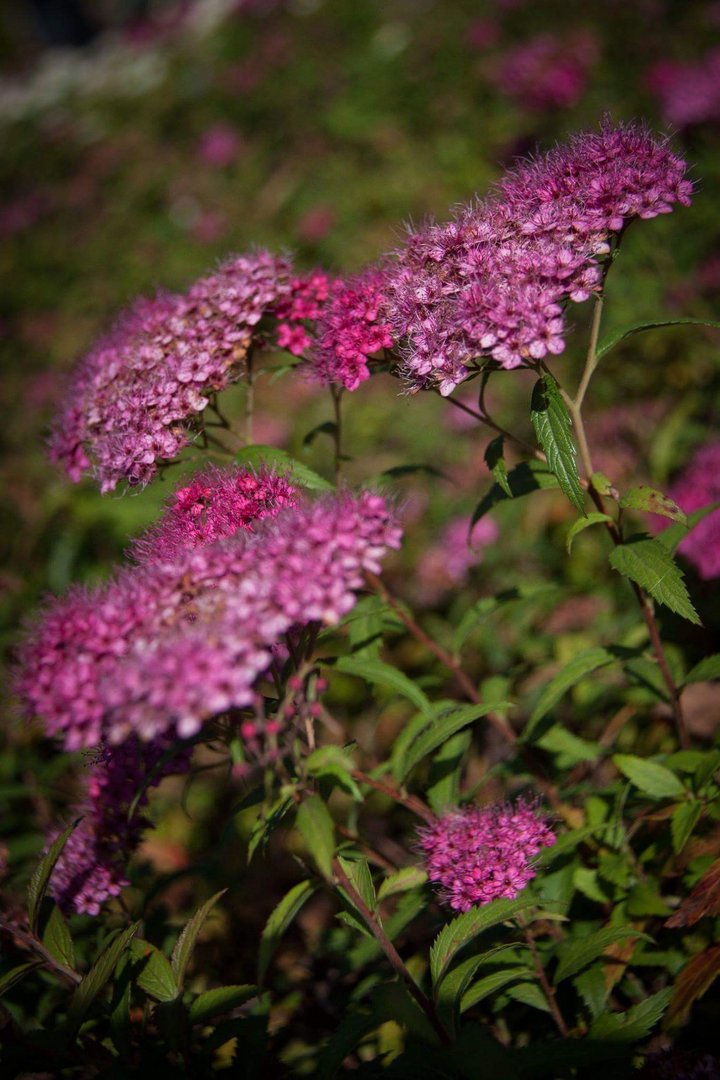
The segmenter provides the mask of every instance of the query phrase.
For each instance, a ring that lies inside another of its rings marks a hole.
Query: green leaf
[[[137,932],[140,924],[136,922],[113,938],[103,951],[75,989],[69,1004],[66,1024],[72,1032],[78,1029],[89,1009],[112,975],[117,964]]]
[[[602,955],[608,947],[616,942],[630,938],[639,938],[647,941],[652,939],[635,928],[629,927],[606,927],[597,931],[587,934],[576,940],[565,943],[559,951],[559,961],[553,981],[555,985],[580,971]]]
[[[318,748],[310,754],[306,761],[306,768],[309,775],[321,778],[330,778],[336,780],[339,786],[352,796],[358,802],[362,802],[362,794],[357,784],[351,774],[354,765],[348,751],[344,748],[333,744],[329,744]]]
[[[332,862],[335,852],[335,833],[333,820],[323,800],[318,795],[314,794],[307,798],[300,804],[297,814],[297,826],[322,875],[329,881],[332,877]]]
[[[478,955],[470,957],[451,969],[445,976],[436,989],[435,997],[441,1019],[454,1029],[460,1012],[460,1005],[467,989],[479,968],[493,959],[499,954],[515,947],[514,943],[509,943],[492,948]]]
[[[258,982],[262,984],[270,962],[282,937],[304,904],[317,889],[317,884],[309,880],[304,880],[292,887],[276,906],[269,917],[261,935],[258,959]]]
[[[584,517],[577,519],[570,528],[566,537],[566,549],[568,554],[571,552],[573,541],[578,534],[593,525],[608,522],[612,522],[612,517],[608,514],[597,512],[590,512]]]
[[[351,859],[343,856],[338,856],[338,861],[351,884],[369,909],[373,912],[377,910],[377,899],[369,865],[366,859],[361,857]],[[352,905],[352,900],[348,898]]]
[[[571,768],[577,763],[597,760],[601,753],[601,747],[596,743],[592,743],[581,738],[559,725],[553,725],[537,742],[538,746],[557,755],[557,764],[559,768]]]
[[[673,988],[669,987],[621,1013],[604,1013],[595,1020],[590,1029],[589,1036],[593,1039],[634,1043],[645,1038],[660,1019],[667,1008],[672,996]]]
[[[510,702],[492,702],[492,703],[460,705],[453,707],[446,707],[443,712],[433,717],[425,728],[410,745],[402,762],[398,763],[397,779],[403,780],[422,759],[467,725],[487,715],[488,713],[510,707]]]
[[[618,497],[615,491],[611,480],[603,473],[599,471],[595,471],[591,475],[590,479],[593,487],[598,494],[611,497]]]
[[[612,550],[609,557],[610,565],[617,571],[642,587],[658,602],[695,624],[700,625],[700,620],[691,601],[680,569],[667,549],[656,539],[641,536],[630,538]]]
[[[226,986],[206,991],[200,994],[190,1005],[189,1016],[191,1024],[203,1024],[238,1007],[257,995],[259,991],[257,986],[248,984]]]
[[[540,1011],[546,1012],[550,1012],[550,1008],[546,996],[535,982],[522,982],[509,988],[507,992],[509,997]]]
[[[171,965],[166,956],[159,949],[144,941],[143,945],[147,951],[145,961],[141,970],[136,979],[137,983],[150,997],[160,1002],[168,1002],[176,999],[179,991]]]
[[[440,931],[432,946],[430,954],[430,964],[433,986],[437,987],[447,972],[451,962],[459,950],[471,942],[481,933],[513,917],[531,906],[532,901],[527,898],[506,899],[502,898],[493,901],[480,908],[474,908],[456,917]]]
[[[691,669],[683,681],[683,685],[711,680],[720,679],[720,652],[706,657]]]
[[[667,917],[671,913],[670,909],[659,893],[659,886],[657,881],[636,884],[629,892],[626,904],[626,909],[629,915],[634,917],[655,916]]]
[[[29,881],[27,892],[27,906],[29,925],[32,933],[36,934],[42,901],[46,893],[52,872],[69,838],[81,819],[77,819],[60,834],[51,845],[47,852],[36,866]]]
[[[687,516],[671,498],[658,490],[644,485],[633,488],[621,497],[619,506],[624,509],[634,509],[654,513],[682,523],[687,527]]]
[[[671,830],[673,849],[677,854],[682,850],[690,838],[697,823],[702,813],[702,804],[698,801],[692,801],[679,804],[673,813],[671,821]]]
[[[278,828],[288,811],[295,805],[292,797],[283,791],[267,810],[257,818],[253,826],[248,843],[248,862],[252,859],[257,849],[261,844],[264,846],[274,831]]]
[[[645,794],[653,798],[661,799],[682,797],[685,793],[685,789],[678,777],[666,767],[655,762],[632,755],[616,754],[612,759],[617,768],[629,779],[631,783]]]
[[[389,875],[381,883],[377,893],[378,900],[382,900],[388,897],[423,885],[427,880],[427,873],[418,866],[410,866],[401,869]]]
[[[548,714],[567,692],[582,679],[602,667],[618,662],[619,658],[616,652],[602,647],[593,647],[576,654],[545,686],[531,715],[526,728],[522,735],[523,740],[527,739],[538,723]]]
[[[427,898],[423,890],[405,892],[401,897],[394,912],[383,921],[383,929],[392,942],[418,914],[427,909]],[[381,956],[381,949],[376,939],[372,937],[363,940],[353,947],[348,955],[353,968],[357,969]]]
[[[302,443],[303,448],[310,447],[319,434],[326,434],[335,439],[337,428],[336,422],[330,421],[325,421],[312,428],[305,436]]]
[[[573,984],[590,1012],[593,1020],[605,1010],[609,992],[601,966],[594,966],[584,971],[573,980]]]
[[[531,601],[541,597],[546,597],[559,590],[556,584],[544,582],[518,586],[501,592],[494,596],[484,597],[470,608],[463,616],[453,636],[452,649],[456,654],[460,651],[467,639],[477,626],[493,614],[509,603],[525,600]]]
[[[668,552],[673,553],[689,533],[707,516],[720,508],[720,502],[714,502],[687,515],[687,527],[682,523],[678,522],[664,529],[657,535],[656,539]]]
[[[258,444],[245,447],[235,455],[235,462],[250,466],[269,465],[281,472],[288,473],[292,481],[310,490],[323,491],[329,491],[334,490],[334,486],[305,464],[294,459],[284,450],[264,444]]]
[[[598,361],[620,342],[630,336],[653,329],[681,325],[695,325],[720,328],[720,323],[710,320],[694,318],[678,318],[676,319],[653,321],[634,324],[615,332],[600,344],[596,352],[596,357]]]
[[[11,969],[0,977],[0,997],[21,981],[25,976],[38,968],[43,967],[43,961],[39,960],[30,960],[19,965]]]
[[[421,474],[452,481],[448,475],[430,464],[422,463],[410,463],[391,467],[383,471],[377,478],[379,483],[386,479],[398,479],[407,476]],[[372,480],[365,483],[368,486],[372,486]]]
[[[475,509],[472,517],[471,528],[487,513],[497,504],[506,501],[509,497],[518,498],[538,490],[558,488],[559,484],[556,476],[545,462],[531,460],[517,464],[507,475],[507,483],[512,494],[508,496],[506,490],[497,483],[487,492]]]
[[[495,972],[477,981],[464,993],[459,1010],[463,1013],[476,1004],[513,982],[528,978],[534,974],[530,968],[516,967]]]
[[[431,764],[426,793],[427,800],[435,814],[441,814],[448,806],[455,806],[459,803],[461,780],[467,752],[470,746],[472,736],[470,731],[466,729],[447,739],[434,756]]]
[[[484,458],[488,468],[497,484],[509,498],[513,498],[513,493],[509,483],[507,469],[504,458],[504,436],[500,435],[491,441],[487,447],[485,453]]]
[[[546,455],[549,467],[557,479],[562,490],[569,500],[580,512],[584,514],[585,498],[578,476],[576,461],[577,451],[571,435],[572,421],[558,384],[552,375],[546,374],[540,377],[533,390],[531,406],[531,420],[539,443]]]
[[[55,959],[69,968],[73,968],[75,960],[73,943],[66,920],[58,906],[53,904],[43,930],[42,939],[43,944]]]
[[[171,968],[178,987],[182,988],[186,970],[201,930],[210,912],[227,890],[223,888],[202,905],[194,914],[183,929],[174,947],[171,958]]]
[[[353,675],[374,685],[378,684],[389,687],[408,699],[419,709],[424,712],[429,712],[431,708],[431,703],[421,688],[395,667],[373,658],[359,658],[351,656],[339,658],[335,665],[336,670],[349,675]]]

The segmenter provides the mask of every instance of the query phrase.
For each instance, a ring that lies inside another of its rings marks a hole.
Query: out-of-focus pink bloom
[[[557,840],[540,811],[520,800],[515,806],[507,805],[482,807],[472,806],[446,814],[431,825],[418,831],[419,841],[424,854],[429,880],[439,887],[441,898],[455,911],[464,912],[475,906],[481,906],[501,897],[514,898],[536,876],[533,861],[544,847],[552,846]]]
[[[201,136],[198,147],[198,154],[201,161],[212,168],[223,168],[231,164],[237,157],[242,144],[236,129],[225,123],[217,123],[206,130]]]
[[[47,199],[41,194],[37,192],[30,192],[4,204],[0,205],[0,236],[10,236],[25,231],[31,227],[40,219],[47,209]]]
[[[305,212],[298,222],[296,229],[298,239],[306,243],[316,243],[326,237],[334,225],[335,219],[335,212],[329,204],[318,204]]]
[[[227,231],[227,221],[224,215],[220,213],[211,211],[203,211],[199,216],[192,226],[192,234],[195,239],[204,244],[212,244],[218,241]]]
[[[465,38],[468,45],[472,50],[483,51],[497,44],[500,34],[500,29],[497,23],[490,19],[480,18],[472,21],[467,27],[465,33]]]
[[[418,564],[416,575],[423,603],[432,603],[449,590],[462,584],[466,579],[471,569],[482,561],[484,548],[496,542],[499,537],[499,529],[491,518],[485,516],[475,526],[470,537],[470,518],[464,517],[455,519],[446,526],[437,542],[425,551]]]
[[[527,108],[540,110],[570,108],[579,101],[585,89],[589,73],[597,58],[597,43],[591,35],[584,33],[562,39],[550,34],[540,34],[519,45],[502,58],[492,79],[498,88]]]
[[[646,77],[647,88],[657,97],[663,115],[666,121],[680,128],[698,124],[720,121],[720,49],[714,49],[698,60],[686,63],[667,60],[661,61],[650,69]]]
[[[671,498],[688,514],[710,504],[720,501],[720,440],[703,446],[697,451],[687,467],[681,472],[668,491]],[[695,566],[700,577],[707,580],[720,577],[720,509],[716,509],[701,520],[680,544],[677,550]],[[665,518],[656,520],[656,527],[666,528],[669,523]]]

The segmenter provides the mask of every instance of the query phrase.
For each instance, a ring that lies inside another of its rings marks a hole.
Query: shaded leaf
[[[425,728],[410,745],[402,762],[398,763],[399,770],[396,774],[402,781],[422,759],[467,725],[485,716],[489,713],[510,707],[511,703],[507,702],[491,702],[493,703],[460,705],[446,709],[443,713],[433,717]]]
[[[240,464],[251,466],[258,466],[262,464],[270,465],[280,472],[287,473],[292,481],[308,490],[325,491],[334,490],[334,485],[303,463],[291,457],[286,451],[272,446],[260,444],[245,447],[235,455],[235,461]]]
[[[609,557],[610,565],[617,571],[642,587],[657,601],[691,622],[700,625],[700,620],[690,599],[681,570],[668,551],[658,540],[640,536],[630,538],[612,550]]]
[[[572,438],[572,421],[566,404],[562,397],[557,381],[550,374],[544,374],[534,386],[531,404],[531,418],[536,437],[546,456],[549,467],[556,477],[563,492],[570,501],[580,512],[584,514],[585,498],[579,479],[576,462],[577,450]]]
[[[685,788],[676,775],[663,765],[633,755],[617,754],[612,759],[617,768],[629,779],[631,783],[645,794],[654,798],[673,798],[685,795]]]
[[[34,870],[30,879],[27,891],[27,907],[29,924],[31,932],[36,933],[42,901],[46,893],[52,872],[69,838],[81,819],[77,819],[64,830],[53,842]]]
[[[474,908],[456,917],[440,931],[432,946],[430,954],[430,964],[433,984],[436,988],[447,971],[452,960],[459,950],[471,942],[481,933],[513,917],[531,906],[532,900],[525,898],[508,899],[502,898],[493,901],[480,908]]]
[[[335,437],[337,429],[336,423],[332,421],[325,421],[312,428],[305,436],[302,443],[303,448],[309,447],[320,434],[326,434],[333,438]]]
[[[162,1002],[173,1001],[178,995],[179,989],[170,963],[165,955],[159,950],[145,941],[143,944],[148,951],[143,966],[136,979],[138,985],[151,997],[157,1001]]]
[[[71,969],[75,963],[74,947],[66,919],[57,905],[53,904],[42,934],[42,942],[55,959]]]
[[[608,947],[616,942],[629,938],[643,938],[648,941],[648,936],[631,927],[606,927],[573,941],[565,943],[559,951],[559,960],[553,981],[555,985],[580,971],[598,957],[603,955]]]
[[[431,704],[423,690],[396,668],[382,661],[371,658],[348,656],[339,658],[335,665],[336,670],[365,680],[373,685],[377,684],[389,687],[408,699],[419,709],[424,712],[430,712]]]
[[[174,947],[171,958],[171,968],[178,987],[182,987],[186,970],[201,930],[211,910],[227,890],[223,888],[202,905],[194,914],[183,929]]]
[[[679,804],[673,813],[671,821],[671,829],[673,849],[677,854],[683,849],[690,838],[697,823],[702,813],[702,804],[698,801],[692,801]]]
[[[518,498],[538,490],[558,488],[559,484],[556,476],[546,463],[534,460],[518,463],[507,475],[507,483],[512,494],[511,498]],[[471,528],[497,504],[505,501],[510,497],[504,488],[496,482],[482,499],[473,512],[471,523]]]
[[[298,809],[296,821],[299,830],[322,875],[329,880],[332,876],[332,862],[336,847],[334,822],[323,800],[318,795],[314,794],[303,800]]]
[[[715,944],[701,953],[692,957],[679,974],[674,987],[666,1021],[667,1026],[685,1023],[694,1002],[705,993],[720,974],[720,944]]]
[[[679,318],[667,320],[652,321],[634,324],[613,333],[600,344],[596,352],[596,359],[600,359],[620,342],[630,336],[653,329],[681,325],[695,325],[716,328],[720,328],[720,323],[710,320],[694,318]]]
[[[463,1013],[492,994],[502,989],[514,981],[526,979],[534,974],[530,968],[518,967],[495,972],[475,982],[465,993],[461,1001],[460,1010]]]
[[[535,727],[554,707],[567,692],[583,678],[602,667],[618,662],[620,658],[616,652],[600,647],[593,647],[577,654],[546,684],[534,709],[522,737],[526,740]]]
[[[427,880],[427,873],[418,866],[409,866],[401,869],[391,874],[382,881],[377,892],[378,901],[388,897],[424,885]]]
[[[577,519],[570,528],[566,537],[566,549],[569,555],[571,551],[574,540],[579,533],[594,525],[613,521],[612,517],[608,514],[597,512],[590,512],[584,517]]]
[[[300,882],[291,888],[276,906],[269,917],[261,935],[258,959],[258,981],[262,983],[272,958],[282,937],[304,904],[317,889],[317,884],[309,880]]]
[[[589,1030],[589,1038],[630,1043],[636,1042],[646,1037],[658,1022],[667,1008],[672,992],[672,988],[667,988],[621,1013],[605,1013],[596,1019]]]
[[[665,925],[670,928],[674,928],[693,925],[705,916],[715,917],[720,915],[720,859],[717,859],[703,875],[693,888],[690,894],[680,905],[676,912],[667,920]]]
[[[38,968],[43,967],[43,961],[39,960],[30,960],[19,965],[11,969],[0,977],[0,997],[21,981],[27,975]]]
[[[601,747],[596,743],[592,743],[577,736],[559,725],[553,725],[537,742],[538,746],[557,755],[557,763],[560,768],[571,767],[577,763],[596,760],[602,752]]]
[[[720,679],[720,652],[706,657],[691,669],[683,681],[683,685],[711,680]]]
[[[495,481],[502,490],[510,499],[514,496],[508,480],[508,474],[506,464],[504,458],[504,436],[500,435],[491,441],[487,446],[484,457],[485,462]]]
[[[678,522],[664,529],[657,535],[656,541],[672,554],[689,533],[696,526],[707,516],[720,508],[720,502],[714,502],[687,515],[687,528],[683,523]]]
[[[682,523],[687,527],[687,518],[685,513],[671,498],[658,490],[648,486],[643,485],[631,489],[622,496],[620,500],[621,508],[635,509],[654,513]]]
[[[80,1025],[87,1012],[112,975],[116,966],[135,935],[140,924],[137,922],[117,935],[105,948],[74,991],[68,1008],[67,1025],[71,1030],[76,1030]]]
[[[189,1016],[191,1024],[203,1024],[240,1006],[258,994],[258,987],[248,984],[226,986],[202,992],[192,1003],[189,1009]]]

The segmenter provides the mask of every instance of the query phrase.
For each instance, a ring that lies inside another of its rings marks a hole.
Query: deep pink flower
[[[565,40],[544,32],[522,43],[503,57],[493,79],[497,87],[528,109],[559,109],[572,107],[579,101],[586,87],[589,71],[598,56],[595,40],[586,34],[577,34]]]
[[[650,70],[646,79],[649,89],[656,95],[665,120],[678,128],[682,128],[697,124],[717,122],[720,118],[720,49],[713,49],[701,59],[685,63],[668,60],[661,61]]]
[[[552,846],[557,839],[539,811],[529,804],[519,801],[515,805],[471,806],[445,814],[433,824],[418,831],[420,845],[424,854],[428,878],[439,887],[441,897],[453,910],[463,912],[501,897],[514,898],[535,875],[533,861],[543,847]]]
[[[202,135],[198,147],[198,155],[203,163],[213,168],[223,168],[235,161],[241,146],[241,140],[236,130],[227,123],[217,123],[208,128]]]
[[[720,502],[720,441],[715,441],[700,448],[687,466],[676,479],[667,493],[687,514],[715,502]],[[695,566],[700,577],[707,580],[720,577],[720,509],[716,509],[701,520],[680,544],[677,550]],[[658,528],[664,528],[669,524],[668,519],[657,519]]]
[[[384,290],[385,278],[380,270],[371,268],[353,277],[337,280],[331,288],[329,297],[318,318],[315,330],[316,340],[311,353],[312,372],[323,382],[340,385],[353,391],[369,376],[368,359],[374,352],[393,346],[393,336],[386,309]]]

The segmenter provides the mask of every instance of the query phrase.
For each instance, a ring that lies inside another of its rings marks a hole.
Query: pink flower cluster
[[[700,447],[685,469],[677,478],[668,492],[670,496],[687,514],[713,503],[720,502],[720,440]],[[701,578],[709,580],[720,576],[720,509],[716,509],[701,520],[680,544],[678,549],[696,568]],[[669,524],[667,519],[662,519],[662,528]]]
[[[189,747],[179,747],[173,752],[173,737],[169,734],[148,744],[133,737],[120,746],[102,748],[88,773],[85,799],[71,811],[70,817],[82,819],[70,836],[52,873],[50,888],[57,902],[64,910],[97,915],[103,902],[119,893],[128,883],[125,872],[128,856],[137,846],[147,822],[141,811],[148,802],[147,788],[157,784],[170,772],[185,771],[189,762]]]
[[[369,269],[353,277],[336,281],[316,325],[316,340],[312,355],[312,366],[315,373],[323,382],[337,384],[354,391],[369,376],[368,358],[382,348],[392,348],[394,341],[384,297],[385,278],[381,270]]]
[[[586,87],[589,71],[596,59],[597,49],[594,40],[586,34],[576,34],[565,41],[547,32],[528,39],[503,56],[493,79],[498,88],[527,108],[537,110],[571,108],[579,101]]]
[[[194,477],[188,486],[178,489],[171,498],[162,518],[133,545],[132,552],[138,563],[171,562],[186,550],[232,535],[240,530],[249,531],[254,523],[268,517],[274,517],[284,508],[296,505],[298,493],[285,477],[264,468],[255,473],[241,468],[219,468],[211,466]]]
[[[246,354],[257,334],[260,321],[290,290],[290,264],[284,259],[263,251],[228,259],[215,272],[198,280],[185,294],[159,294],[154,300],[139,299],[108,335],[97,343],[76,369],[51,439],[51,457],[62,464],[74,482],[93,464],[102,492],[113,490],[122,479],[131,485],[146,484],[156,472],[158,459],[172,459],[189,441],[188,424],[207,407],[209,392],[221,390],[244,372]]]
[[[330,289],[330,277],[322,271],[316,270],[309,274],[295,278],[291,281],[289,293],[275,307],[274,314],[278,320],[277,331],[277,345],[299,357],[311,343],[312,339],[306,325],[318,319],[328,298]]]
[[[354,606],[354,591],[363,585],[363,571],[379,571],[379,562],[388,547],[398,547],[401,534],[381,496],[367,492],[355,497],[349,494],[285,507],[284,511],[217,541],[184,548],[172,541],[173,561],[148,561],[120,572],[108,583],[91,590],[74,590],[50,606],[22,650],[19,689],[29,713],[41,716],[50,735],[62,736],[67,750],[121,742],[135,735],[148,742],[175,730],[181,738],[193,736],[208,718],[233,708],[253,707],[257,698],[255,684],[273,662],[273,650],[290,630],[315,622],[333,624]],[[151,554],[159,536],[156,531],[150,541]]]
[[[565,309],[568,301],[582,302],[601,286],[603,258],[610,252],[610,240],[634,218],[650,218],[670,211],[675,203],[689,204],[693,188],[686,176],[686,164],[639,125],[612,126],[605,122],[597,132],[582,132],[569,142],[508,172],[489,199],[460,209],[453,221],[414,232],[385,272],[386,305],[405,360],[405,371],[412,391],[437,386],[444,395],[450,394],[480,357],[489,358],[507,370],[563,351],[565,342]]]
[[[463,912],[501,897],[514,898],[535,875],[533,860],[543,848],[554,845],[556,837],[539,812],[529,804],[519,801],[515,805],[471,806],[448,813],[426,828],[419,830],[419,843],[424,854],[429,880],[439,886],[442,899],[455,911]]]
[[[647,83],[650,91],[656,95],[664,118],[676,127],[682,128],[697,124],[717,122],[720,118],[720,49],[714,49],[698,61],[685,63],[668,60],[660,61],[648,72]]]

